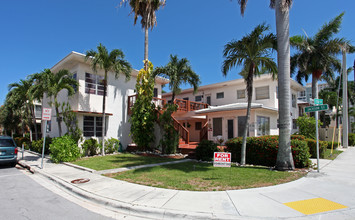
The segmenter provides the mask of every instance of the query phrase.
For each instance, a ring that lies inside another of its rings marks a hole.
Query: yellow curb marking
[[[348,207],[332,201],[322,198],[316,198],[312,199],[298,201],[285,203],[283,204],[302,213],[306,215],[314,214],[324,212],[341,209],[348,208]]]

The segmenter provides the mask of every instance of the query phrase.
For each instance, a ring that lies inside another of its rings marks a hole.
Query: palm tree
[[[336,17],[328,23],[327,23],[318,31],[314,37],[302,36],[294,36],[290,38],[291,45],[299,51],[293,55],[291,59],[291,73],[295,73],[296,69],[298,70],[296,78],[300,83],[302,79],[308,80],[309,75],[312,75],[312,98],[318,98],[318,89],[317,82],[321,77],[328,81],[329,78],[333,78],[334,74],[334,70],[340,71],[341,67],[340,61],[337,57],[341,52],[342,45],[349,44],[344,38],[333,38],[334,34],[339,33],[340,27],[344,13],[342,13]]]
[[[264,32],[269,30],[270,28],[264,24],[260,24],[250,34],[237,41],[232,41],[226,44],[224,48],[224,57],[225,59],[222,66],[222,72],[225,77],[229,71],[236,66],[241,66],[243,68],[239,74],[243,77],[246,83],[246,87],[248,99],[247,111],[246,118],[247,118],[246,125],[243,132],[243,138],[241,156],[241,165],[245,165],[246,151],[246,138],[249,127],[253,85],[253,76],[259,76],[266,72],[272,73],[274,79],[277,72],[277,66],[271,57],[271,51],[276,48],[276,39],[275,35],[271,34],[264,35]]]
[[[66,69],[59,70],[57,73],[53,73],[50,69],[46,69],[40,73],[32,75],[33,79],[35,79],[34,89],[33,87],[34,96],[39,97],[43,97],[45,92],[50,99],[48,104],[55,107],[56,116],[58,125],[59,136],[63,136],[62,135],[61,123],[62,119],[59,112],[59,108],[60,104],[58,101],[58,95],[63,89],[67,90],[67,96],[69,97],[75,94],[75,90],[74,88],[78,86],[78,82],[74,79],[72,74]]]
[[[166,66],[162,67],[157,67],[153,72],[153,76],[160,75],[160,76],[168,78],[170,82],[169,83],[169,89],[171,90],[172,94],[172,101],[174,101],[176,95],[180,93],[181,91],[181,87],[180,89],[181,84],[186,84],[186,83],[190,85],[194,88],[194,92],[196,92],[200,83],[199,75],[198,75],[193,71],[189,61],[187,58],[178,59],[177,55],[170,55],[170,60],[168,64]]]
[[[290,102],[290,54],[289,31],[289,10],[292,4],[292,0],[270,0],[270,7],[275,9],[277,41],[278,77],[279,103],[279,145],[276,166],[276,170],[294,170],[294,164],[291,149],[290,137],[291,133]],[[243,16],[248,0],[237,0],[240,6],[241,13]]]
[[[9,101],[13,103],[17,103],[13,107],[18,110],[22,110],[18,113],[21,115],[22,123],[22,127],[24,127],[26,123],[27,124],[31,130],[32,125],[34,126],[36,139],[37,141],[37,132],[35,116],[34,112],[33,97],[31,93],[30,92],[33,85],[33,80],[29,78],[25,80],[20,80],[20,82],[16,83],[11,83],[8,87],[10,91],[9,96]],[[31,118],[27,116],[32,116],[32,122],[25,122],[26,119],[30,119]],[[32,141],[32,136],[31,139]]]
[[[165,5],[165,0],[122,0],[121,5],[124,3],[129,2],[130,8],[131,6],[131,11],[134,15],[134,26],[136,23],[139,15],[141,18],[141,25],[145,32],[144,52],[145,68],[146,72],[149,64],[146,62],[148,59],[148,31],[149,27],[152,30],[154,26],[156,26],[157,22],[156,17],[156,11],[161,7]]]
[[[104,155],[104,142],[106,126],[105,121],[106,94],[107,88],[107,75],[109,71],[113,71],[115,73],[115,77],[118,78],[119,74],[121,73],[125,74],[127,80],[130,78],[131,66],[129,62],[124,59],[125,57],[124,53],[120,49],[115,49],[108,53],[107,48],[100,43],[97,47],[97,51],[91,50],[87,51],[85,59],[86,61],[90,58],[92,70],[97,74],[97,68],[104,69],[104,91],[102,109],[103,115],[102,138],[102,155]]]

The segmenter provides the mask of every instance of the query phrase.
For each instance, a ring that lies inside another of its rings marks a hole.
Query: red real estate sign
[[[214,161],[213,166],[216,167],[231,167],[231,153],[225,152],[214,152]]]

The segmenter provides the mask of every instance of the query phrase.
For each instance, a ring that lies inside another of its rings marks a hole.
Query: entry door
[[[234,137],[234,120],[232,119],[230,120],[228,120],[228,139],[230,139]]]
[[[243,135],[244,130],[246,123],[246,116],[238,116],[238,137],[242,137]],[[248,132],[249,134],[249,131]]]
[[[208,105],[211,105],[211,96],[207,96],[206,98],[207,100],[206,101]]]

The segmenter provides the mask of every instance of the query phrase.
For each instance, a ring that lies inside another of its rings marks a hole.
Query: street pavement
[[[355,147],[349,147],[333,161],[327,160],[320,160],[320,172],[312,171],[305,177],[292,182],[268,187],[238,190],[203,192],[176,190],[164,189],[140,185],[118,180],[103,176],[93,170],[70,166],[66,164],[53,164],[47,157],[44,161],[44,166],[42,170],[40,155],[25,151],[23,161],[19,152],[20,164],[27,166],[37,175],[41,175],[71,193],[127,215],[155,219],[290,219],[295,220],[312,219],[340,219],[355,219]],[[74,184],[70,181],[81,178],[90,179],[87,183]]]

